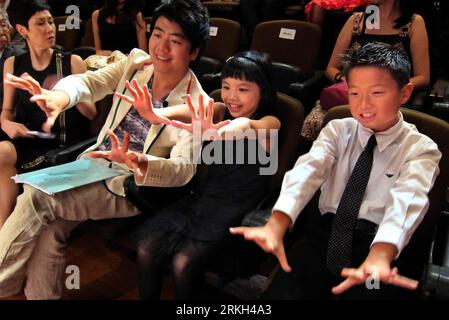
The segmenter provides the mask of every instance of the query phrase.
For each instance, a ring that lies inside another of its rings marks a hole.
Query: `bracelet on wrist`
[[[344,75],[342,72],[337,72],[334,77],[335,82],[341,82]]]

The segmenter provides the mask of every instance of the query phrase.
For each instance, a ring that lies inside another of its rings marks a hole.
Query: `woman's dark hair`
[[[412,5],[413,0],[400,0],[399,3],[400,10],[401,14],[401,16],[394,21],[394,28],[398,29],[405,26],[406,24],[410,22],[411,19],[414,12],[414,9]]]
[[[276,113],[275,112],[277,102],[276,91],[273,85],[272,66],[271,58],[268,54],[255,51],[244,51],[229,58],[226,62],[221,73],[221,79],[230,78],[234,78],[248,81],[256,83],[260,89],[261,98],[256,114],[251,117],[256,119],[263,115]]]
[[[51,7],[46,0],[15,0],[10,2],[7,11],[11,25],[14,27],[18,24],[22,25],[28,28],[29,27],[28,23],[31,17],[37,12],[46,10],[51,11]]]
[[[153,32],[157,19],[162,16],[171,21],[179,24],[184,34],[191,44],[191,52],[198,48],[202,49],[203,46],[209,37],[209,15],[207,10],[199,0],[165,0],[156,8],[153,14],[150,30],[150,35]],[[201,55],[201,50],[199,56]]]
[[[102,22],[106,20],[106,18],[111,17],[115,17],[116,24],[121,24],[126,23],[130,21],[136,21],[136,15],[143,10],[143,4],[141,0],[127,0],[124,5],[123,8],[117,11],[117,7],[119,3],[119,0],[105,0],[105,3],[102,9],[100,10],[98,19]]]

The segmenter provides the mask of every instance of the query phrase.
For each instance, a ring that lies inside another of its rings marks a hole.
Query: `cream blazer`
[[[148,133],[142,152],[147,155],[148,163],[148,169],[141,185],[148,186],[167,187],[182,186],[189,182],[197,170],[194,159],[194,150],[198,150],[199,146],[193,144],[193,135],[186,131],[172,126],[162,125],[152,125]],[[127,94],[125,82],[135,79],[141,84],[146,84],[152,76],[154,68],[149,62],[150,56],[142,50],[133,49],[127,58],[114,63],[96,71],[89,71],[83,74],[71,75],[58,82],[54,89],[66,91],[70,98],[69,108],[81,101],[93,103],[116,91]],[[189,70],[181,81],[170,93],[166,100],[169,106],[185,104],[185,95],[191,94],[193,101],[197,101],[200,94],[207,96],[193,72]],[[80,156],[96,149],[107,138],[106,129],[114,130],[126,116],[132,105],[114,95],[112,106],[107,118],[98,136],[97,143],[84,151]],[[129,171],[126,174],[107,180],[106,184],[112,192],[124,196],[123,184],[126,178],[134,173],[126,166],[120,165]]]

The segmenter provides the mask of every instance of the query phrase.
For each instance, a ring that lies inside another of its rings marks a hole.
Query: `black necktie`
[[[331,235],[329,241],[327,256],[327,267],[334,275],[339,276],[342,268],[350,266],[351,260],[352,244],[353,234],[361,204],[363,200],[372,167],[373,159],[373,151],[376,141],[374,133],[370,138],[365,148],[359,157],[348,181],[342,196],[333,220]]]

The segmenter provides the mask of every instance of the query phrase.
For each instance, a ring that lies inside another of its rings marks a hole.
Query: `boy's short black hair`
[[[274,114],[275,112],[277,99],[276,94],[276,90],[273,85],[273,70],[271,57],[267,53],[263,53],[255,51],[243,51],[229,58],[226,62],[221,73],[221,79],[230,78],[234,78],[248,81],[256,83],[260,89],[260,102],[257,111],[252,117],[256,119],[261,114]]]
[[[379,42],[370,42],[358,49],[351,50],[348,54],[344,56],[342,64],[343,66],[343,72],[347,80],[351,70],[356,67],[371,66],[382,68],[388,70],[391,75],[398,85],[400,89],[410,81],[411,65],[408,57],[406,53],[402,48],[388,44]]]
[[[182,29],[184,34],[191,43],[191,52],[198,48],[201,49],[209,37],[209,15],[207,10],[199,0],[167,0],[162,2],[155,10],[153,14],[150,30],[150,36],[154,29],[157,19],[162,16],[173,22],[178,23]]]
[[[15,0],[10,2],[7,11],[11,25],[15,28],[16,24],[22,25],[28,28],[29,27],[28,23],[31,17],[37,12],[46,10],[51,11],[51,7],[46,0]]]

